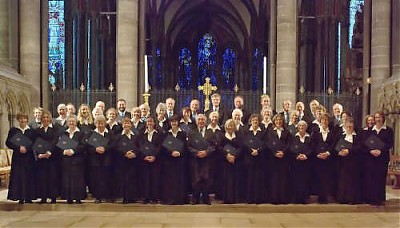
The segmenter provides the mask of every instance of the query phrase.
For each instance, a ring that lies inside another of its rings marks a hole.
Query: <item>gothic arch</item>
[[[5,99],[7,107],[8,113],[10,115],[15,116],[17,114],[18,110],[18,101],[16,96],[14,92],[12,91],[8,91],[6,94],[6,99]]]
[[[20,93],[18,97],[18,108],[19,112],[24,113],[29,115],[30,111],[29,101],[26,95],[24,94],[26,93]]]

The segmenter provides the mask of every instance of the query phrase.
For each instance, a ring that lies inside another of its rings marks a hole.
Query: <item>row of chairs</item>
[[[12,155],[13,151],[10,149],[0,149],[0,185],[1,187],[1,182],[4,178],[5,183],[5,187],[8,188],[10,175],[11,169]]]

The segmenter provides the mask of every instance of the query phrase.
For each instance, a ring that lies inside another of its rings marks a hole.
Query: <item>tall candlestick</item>
[[[147,93],[149,90],[148,75],[148,59],[147,57],[149,56],[145,55],[144,56],[144,71],[145,69],[144,74],[144,80],[145,88],[144,92]]]
[[[267,86],[267,57],[264,56],[263,61],[263,94],[266,94]]]

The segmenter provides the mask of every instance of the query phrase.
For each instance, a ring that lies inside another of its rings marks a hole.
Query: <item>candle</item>
[[[267,84],[267,57],[264,56],[263,63],[263,94],[266,94]]]
[[[143,92],[147,93],[149,89],[148,76],[148,62],[147,55],[144,55],[144,77],[145,91]]]

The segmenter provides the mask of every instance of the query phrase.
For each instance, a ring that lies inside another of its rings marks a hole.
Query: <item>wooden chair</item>
[[[11,169],[11,157],[9,157],[9,154],[11,153],[12,155],[12,149],[9,153],[6,149],[0,149],[0,180],[4,178],[6,188],[8,188],[10,175]]]

